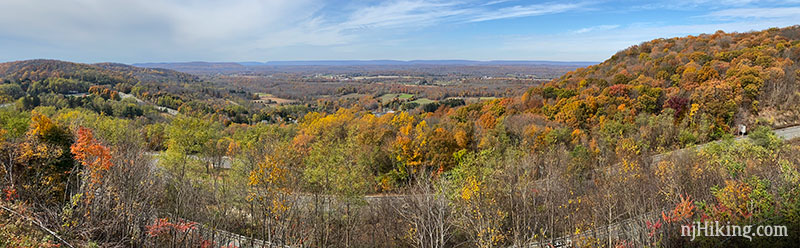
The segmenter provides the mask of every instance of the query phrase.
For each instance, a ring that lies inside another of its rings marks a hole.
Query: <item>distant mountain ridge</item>
[[[396,60],[319,60],[315,61],[286,61],[250,62],[182,62],[148,63],[138,63],[132,65],[145,68],[161,68],[196,74],[210,75],[219,74],[269,74],[273,73],[332,74],[363,73],[370,74],[395,74],[401,71],[406,74],[434,74],[438,75],[457,74],[468,76],[503,76],[511,74],[522,75],[535,75],[542,78],[552,78],[577,68],[598,64],[597,62],[542,61],[502,60],[483,61],[467,60],[412,60],[408,61]]]
[[[398,60],[320,60],[316,61],[269,61],[261,65],[272,65],[276,66],[285,65],[325,65],[329,66],[342,65],[346,66],[349,65],[566,65],[585,66],[597,64],[600,62],[570,61],[539,61],[517,60],[494,60],[488,61],[466,60],[412,60],[408,61]]]
[[[246,70],[248,66],[243,65],[238,63],[230,62],[180,62],[178,63],[138,63],[132,64],[133,66],[147,68],[160,68],[173,70],[185,72],[188,71],[194,71],[200,68],[212,70],[225,71],[239,71]]]
[[[533,60],[492,60],[488,61],[466,60],[411,60],[407,61],[401,60],[300,60],[298,61],[278,61],[256,62],[251,61],[247,62],[204,62],[200,61],[190,62],[168,62],[146,63],[135,63],[134,66],[145,67],[174,68],[203,66],[221,68],[238,68],[250,66],[354,66],[377,65],[477,65],[489,66],[494,65],[547,65],[570,66],[586,66],[598,64],[600,62],[578,61],[555,61]]]

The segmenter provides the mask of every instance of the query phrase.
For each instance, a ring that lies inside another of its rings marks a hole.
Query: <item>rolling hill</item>
[[[768,123],[774,126],[785,126],[800,123],[800,85],[798,81],[800,74],[800,25],[745,33],[725,33],[721,31],[711,34],[648,41],[621,51],[602,63],[575,70],[541,87],[532,88],[523,98],[537,111],[571,126],[589,128],[620,114],[658,114],[671,109],[678,123],[685,121],[700,123],[711,128],[712,136],[718,137],[723,133],[731,133],[731,127],[740,124]]]

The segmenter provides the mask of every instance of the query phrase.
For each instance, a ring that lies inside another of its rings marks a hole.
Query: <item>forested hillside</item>
[[[3,83],[0,87],[0,102],[4,103],[18,101],[22,108],[29,109],[39,106],[52,106],[58,109],[73,107],[84,107],[106,115],[114,115],[120,117],[133,117],[147,115],[151,119],[164,112],[162,107],[178,110],[184,107],[184,112],[202,112],[208,114],[216,114],[215,118],[221,121],[245,121],[249,116],[246,110],[230,106],[232,101],[246,102],[251,96],[243,92],[239,92],[199,80],[196,76],[169,70],[141,68],[127,65],[110,63],[84,64],[53,60],[29,60],[13,62],[0,63],[0,77]],[[153,104],[144,105],[133,99],[109,102],[108,99],[120,100],[118,93],[128,94]]]
[[[601,64],[579,69],[549,83],[546,87],[533,89],[522,99],[535,107],[541,107],[542,114],[573,127],[592,127],[621,112],[657,114],[671,108],[679,123],[687,119],[703,123],[702,127],[687,127],[694,130],[712,128],[706,132],[712,137],[717,138],[729,131],[734,124],[753,124],[760,120],[779,126],[797,124],[800,98],[798,79],[800,75],[800,29],[796,26],[782,29],[776,28],[758,32],[729,34],[722,32],[680,38],[658,39],[640,44],[619,52]]]
[[[800,26],[745,33],[725,33],[655,40],[625,49],[599,65],[578,69],[546,84],[533,86],[520,96],[483,99],[452,98],[421,101],[410,94],[340,96],[297,103],[264,104],[251,100],[261,92],[239,91],[178,72],[110,64],[87,65],[56,61],[26,61],[0,64],[2,107],[0,111],[0,171],[4,210],[0,210],[0,246],[40,246],[58,244],[143,247],[229,245],[200,234],[201,228],[215,228],[282,245],[322,247],[494,247],[552,243],[564,235],[573,245],[614,247],[739,246],[750,244],[748,240],[702,237],[695,242],[680,236],[680,226],[699,220],[788,226],[788,238],[753,238],[754,244],[784,246],[795,244],[800,236],[800,143],[779,138],[771,129],[800,124],[800,66]],[[596,234],[597,230],[624,222],[633,224],[638,232],[611,237]],[[733,139],[739,124],[747,125],[748,138]],[[53,235],[35,223],[56,231]],[[122,98],[120,92],[139,98]],[[155,106],[177,109],[173,113]]]

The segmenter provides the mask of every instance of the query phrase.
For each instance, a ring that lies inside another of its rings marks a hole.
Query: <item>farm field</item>
[[[296,103],[297,101],[295,100],[280,98],[268,93],[256,93],[259,99],[255,100],[253,100],[253,102],[266,104],[271,105],[280,105]]]
[[[385,94],[380,96],[379,99],[380,101],[385,102],[391,101],[392,99],[396,98],[400,100],[407,100],[413,97],[415,95],[403,93],[398,93],[400,94]]]

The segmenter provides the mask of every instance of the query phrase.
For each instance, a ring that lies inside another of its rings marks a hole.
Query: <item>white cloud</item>
[[[390,2],[374,6],[368,6],[353,12],[348,20],[338,25],[344,29],[359,29],[405,27],[403,28],[425,26],[445,22],[478,22],[503,19],[561,13],[581,8],[585,4],[565,3],[552,3],[528,5],[520,5],[496,9],[485,7],[511,1],[507,0],[493,1],[476,6],[457,1],[437,1],[403,0]]]
[[[788,4],[800,2],[797,0],[671,0],[667,1],[643,1],[646,3],[631,6],[631,9],[638,10],[679,10],[681,11],[703,9],[701,10],[710,10],[728,8],[737,7],[737,8],[762,4]]]
[[[599,26],[595,26],[579,29],[573,32],[573,33],[580,34],[590,32],[599,31],[603,31],[613,29],[620,27],[620,25],[597,25]]]
[[[559,3],[555,4],[539,4],[523,6],[519,5],[511,7],[502,8],[497,10],[487,12],[476,16],[469,21],[473,22],[477,22],[501,19],[534,16],[559,13],[577,9],[583,6],[582,4],[566,3],[568,4]]]
[[[357,29],[418,26],[428,25],[442,21],[446,19],[462,15],[469,14],[472,10],[459,7],[455,2],[404,1],[396,1],[374,6],[368,6],[353,12],[348,20],[338,25],[346,29]]]
[[[253,52],[295,46],[341,46],[361,42],[373,32],[401,31],[399,33],[444,23],[465,23],[558,13],[574,9],[581,5],[559,3],[516,6],[498,9],[495,5],[507,0],[499,0],[485,4],[461,0],[442,0],[438,1],[406,0],[372,3],[357,2],[346,4],[348,8],[342,8],[324,0],[229,0],[225,1],[207,0],[165,0],[161,1],[131,0],[0,0],[0,37],[0,59],[35,56],[48,57],[52,54],[73,54],[73,58],[92,60],[105,58],[135,61],[165,59],[172,57],[209,60],[229,59],[233,56],[244,56],[248,59],[261,59]],[[337,12],[328,12],[324,8],[337,8]],[[13,44],[17,49],[8,47]]]
[[[499,4],[508,2],[512,1],[516,1],[514,0],[493,0],[495,1],[490,1],[481,5],[486,6],[487,6]]]
[[[208,0],[188,2],[181,0],[152,1],[116,0],[2,0],[0,4],[0,24],[0,36],[17,40],[30,40],[45,44],[41,50],[51,50],[54,46],[67,50],[82,50],[80,56],[87,58],[119,57],[138,60],[147,55],[154,57],[179,54],[183,55],[190,54],[199,58],[213,58],[221,54],[226,48],[239,46],[271,37],[277,40],[294,38],[299,41],[330,40],[339,40],[339,37],[318,37],[335,34],[327,33],[320,34],[313,31],[313,16],[321,4],[316,0],[242,0],[214,1]],[[273,37],[277,33],[291,33],[294,37]],[[26,56],[37,56],[34,52]]]
[[[711,4],[727,6],[738,6],[745,5],[757,2],[760,0],[679,0],[675,2],[672,3],[677,3],[683,5],[690,5],[694,6],[707,4]]]

